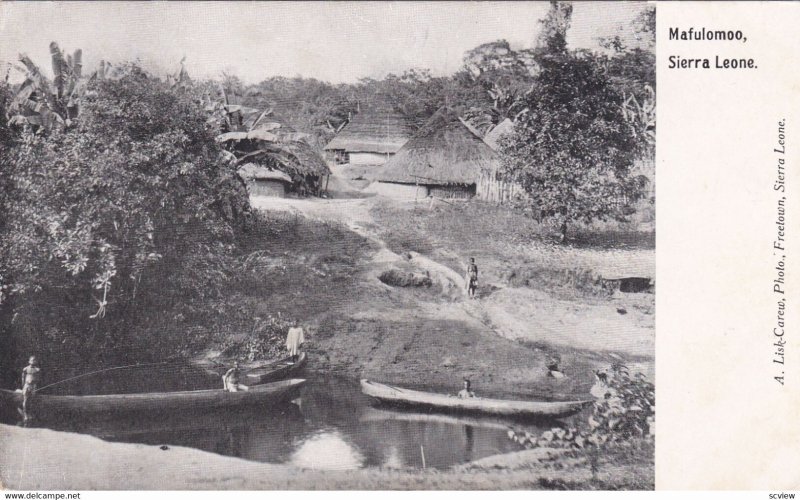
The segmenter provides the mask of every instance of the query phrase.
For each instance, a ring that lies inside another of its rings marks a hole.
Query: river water
[[[109,441],[188,447],[260,462],[289,464],[310,469],[355,469],[369,467],[400,468],[443,468],[493,455],[522,449],[507,436],[510,428],[539,431],[543,428],[488,418],[468,417],[380,408],[360,392],[358,381],[307,373],[308,382],[295,402],[268,408],[210,411],[205,413],[144,415],[97,419],[73,418],[46,425],[53,429],[90,434]]]

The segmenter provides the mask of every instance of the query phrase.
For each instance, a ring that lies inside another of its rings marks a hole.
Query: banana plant
[[[631,130],[632,134],[641,140],[645,148],[652,148],[655,144],[656,114],[656,98],[654,89],[650,85],[645,85],[643,96],[640,103],[632,93],[626,98],[621,107],[622,115]]]
[[[80,112],[80,102],[89,84],[96,76],[96,71],[87,78],[83,77],[82,51],[78,48],[73,54],[65,56],[56,42],[51,42],[50,49],[52,68],[54,77],[52,81],[45,76],[39,67],[26,54],[20,54],[19,59],[23,66],[13,66],[25,74],[25,79],[10,102],[7,112],[10,124],[24,124],[49,130],[58,127],[69,127]]]
[[[241,105],[235,93],[221,85],[220,89],[221,99],[206,106],[223,131],[216,137],[216,141],[228,149],[235,156],[234,164],[239,165],[254,162],[282,171],[291,176],[296,183],[305,184],[330,172],[323,159],[307,142],[309,135],[295,131],[274,117],[272,109],[262,110]]]

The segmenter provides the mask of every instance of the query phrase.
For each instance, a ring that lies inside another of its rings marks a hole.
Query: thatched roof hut
[[[514,123],[509,119],[507,118],[493,128],[484,136],[484,140],[493,150],[497,151],[499,148],[499,142],[501,138],[513,132],[514,128]]]
[[[284,159],[281,163],[290,168],[290,173],[296,173],[300,175],[311,176],[325,176],[331,174],[330,168],[319,153],[306,143],[299,141],[283,145],[285,149],[291,155],[282,155],[277,157]]]
[[[495,171],[498,160],[497,155],[481,138],[477,136],[464,124],[453,110],[441,107],[426,123],[391,159],[372,176],[375,180],[386,183],[416,184],[430,186],[471,186],[474,194],[474,187],[483,171]]]
[[[324,147],[325,151],[335,156],[337,162],[343,163],[347,162],[355,164],[382,164],[402,147],[413,135],[413,129],[407,119],[403,116],[390,110],[377,108],[359,113]]]
[[[245,181],[249,194],[256,196],[265,196],[284,197],[292,184],[292,178],[284,172],[251,162],[243,165],[237,171],[240,177]]]
[[[268,171],[280,171],[291,177],[292,190],[319,192],[323,178],[331,174],[330,168],[320,154],[306,142],[307,134],[299,133],[278,116],[270,115],[268,119],[245,131],[234,131],[219,135],[216,141],[232,144],[233,152],[243,166],[251,165],[260,166]],[[246,170],[252,172],[252,166]],[[238,172],[242,175],[242,169]]]
[[[247,163],[239,168],[237,171],[240,177],[246,180],[267,180],[291,183],[292,181],[291,177],[287,174],[278,170],[270,169],[264,166],[253,163]]]

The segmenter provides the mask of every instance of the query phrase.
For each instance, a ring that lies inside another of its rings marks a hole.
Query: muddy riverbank
[[[443,392],[457,391],[465,377],[470,379],[479,395],[518,398],[584,398],[594,383],[594,371],[621,362],[653,379],[654,327],[654,294],[607,293],[595,283],[600,276],[654,275],[654,252],[648,247],[618,249],[562,247],[542,243],[540,236],[530,234],[532,221],[510,212],[477,205],[418,205],[377,198],[310,200],[255,198],[252,204],[271,218],[289,215],[296,220],[345,228],[338,241],[324,241],[309,237],[283,243],[291,246],[289,254],[281,254],[282,247],[264,250],[280,255],[288,276],[266,276],[262,291],[252,299],[257,316],[278,312],[301,320],[307,328],[311,369]],[[477,256],[481,274],[477,300],[466,300],[462,278],[469,256]],[[387,283],[380,277],[389,271],[428,279],[429,285],[403,286]],[[565,378],[550,378],[547,366],[555,361]],[[468,210],[469,227],[463,227],[464,210]]]

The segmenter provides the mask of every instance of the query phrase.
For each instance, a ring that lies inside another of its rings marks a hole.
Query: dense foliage
[[[614,55],[569,50],[564,42],[572,10],[555,1],[548,16],[544,21],[540,46],[535,56],[538,70],[523,100],[525,111],[518,116],[513,133],[501,140],[504,175],[519,184],[528,195],[528,201],[537,218],[554,221],[560,229],[562,239],[566,239],[568,226],[577,221],[588,222],[610,218],[622,220],[633,211],[634,204],[645,195],[648,178],[633,171],[635,161],[652,153],[655,124],[653,54],[641,49],[626,52],[618,44]]]
[[[191,82],[183,65],[163,82],[133,65],[102,65],[97,72],[83,68],[81,51],[65,54],[56,43],[51,44],[52,79],[25,55],[19,57],[26,78],[20,85],[0,84],[0,304],[0,360],[5,370],[32,351],[75,354],[85,359],[119,353],[132,357],[169,355],[200,339],[182,321],[189,314],[212,315],[224,309],[223,283],[229,281],[238,237],[249,220],[247,195],[234,163],[257,151],[285,166],[317,153],[357,113],[370,108],[389,108],[404,115],[418,128],[442,105],[448,105],[483,134],[508,117],[515,122],[515,132],[504,141],[505,172],[526,190],[534,213],[560,223],[564,234],[572,221],[624,217],[643,192],[644,179],[630,169],[637,158],[652,156],[655,121],[655,87],[652,42],[655,14],[648,9],[637,22],[646,44],[627,48],[620,39],[606,41],[606,53],[572,52],[566,45],[572,7],[555,1],[544,23],[536,48],[515,50],[505,39],[488,42],[465,53],[461,70],[447,76],[433,76],[428,70],[414,69],[380,78],[335,85],[313,79],[273,77],[253,86],[227,75],[219,82]],[[291,146],[300,136],[311,146]],[[250,349],[264,355],[265,344]],[[293,178],[306,172],[290,168]]]
[[[191,301],[206,293],[213,293],[219,259],[230,249],[236,228],[241,225],[249,208],[245,188],[230,164],[223,159],[199,97],[190,89],[176,89],[131,66],[122,79],[94,81],[73,127],[58,129],[25,126],[12,131],[0,151],[4,188],[0,194],[5,215],[0,236],[0,304],[23,343],[40,349],[65,344],[87,356],[101,352],[108,354],[121,346],[147,348],[148,339],[126,337],[127,324],[135,324],[142,316],[178,301]]]
[[[88,85],[95,77],[94,73],[87,78],[83,78],[82,52],[79,48],[74,53],[65,56],[57,43],[51,42],[50,48],[53,77],[52,81],[46,77],[38,66],[26,55],[20,55],[20,61],[26,69],[26,78],[9,102],[6,109],[11,124],[26,124],[47,129],[62,128],[70,126],[80,111],[80,102]]]

